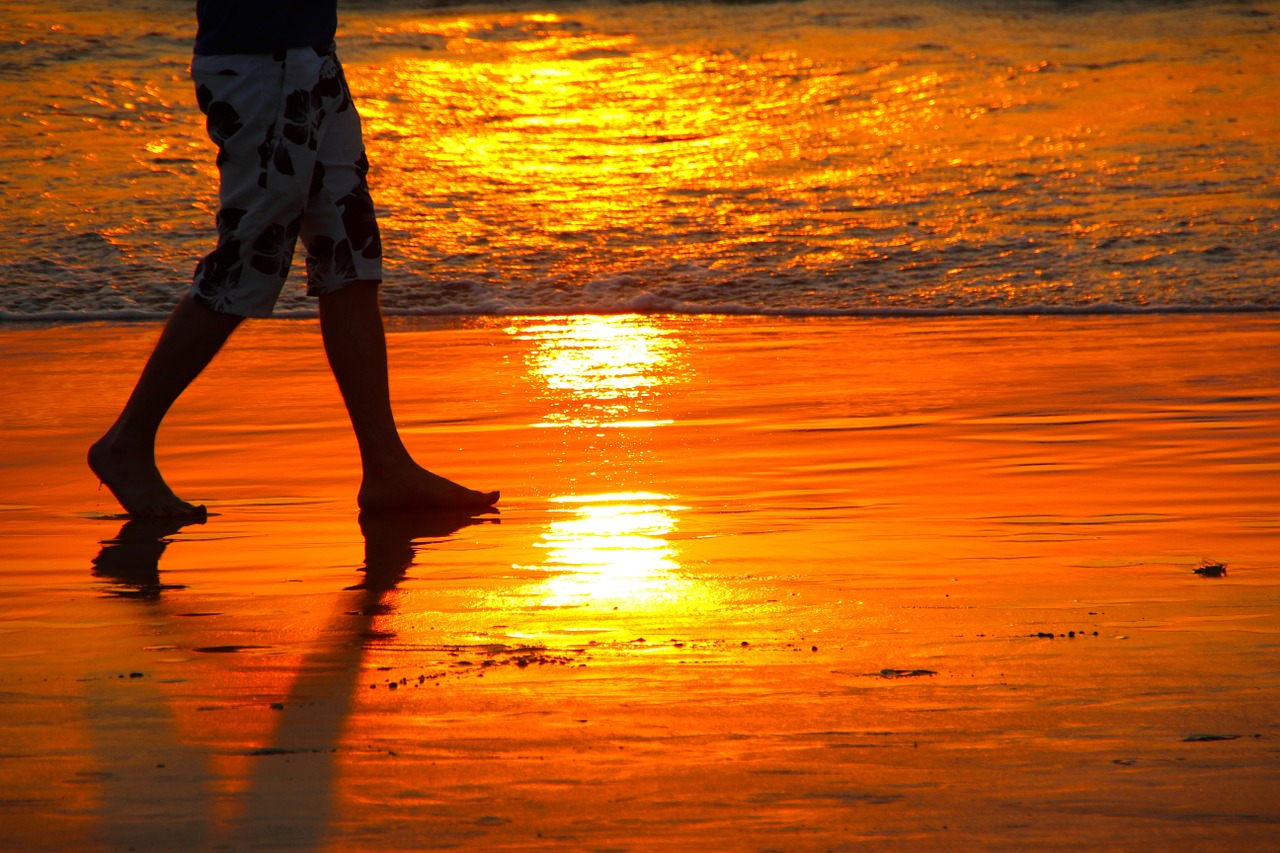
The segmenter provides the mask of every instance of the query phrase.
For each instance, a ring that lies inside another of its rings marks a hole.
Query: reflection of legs
[[[162,598],[162,591],[181,589],[181,584],[161,584],[160,559],[172,537],[190,525],[205,523],[203,519],[128,520],[113,539],[105,541],[93,564],[93,576],[109,583],[108,593],[146,602],[142,608],[123,608],[95,635],[104,650],[87,658],[101,675],[83,679],[85,707],[83,717],[99,786],[98,827],[109,850],[165,849],[199,851],[208,849],[215,792],[222,791],[211,773],[210,754],[200,741],[187,739],[177,720],[184,701],[175,701],[165,686],[167,680],[148,677],[119,680],[115,675],[139,653],[137,637],[162,634],[173,639],[193,620],[177,620]],[[201,644],[179,641],[184,648]]]
[[[93,562],[93,575],[112,582],[111,594],[125,597],[158,600],[163,590],[184,588],[180,585],[165,585],[160,582],[159,561],[170,541],[169,537],[193,523],[204,524],[204,518],[190,519],[131,519],[124,524],[114,539],[103,541],[101,550]]]
[[[89,465],[131,516],[143,518],[172,518],[204,515],[204,508],[190,504],[177,497],[163,480],[155,463],[155,441],[160,424],[171,406],[214,357],[243,318],[215,312],[185,297],[174,310],[126,405],[115,423],[89,450]]]
[[[405,510],[396,512],[383,512],[361,513],[358,520],[365,542],[365,564],[362,570],[365,576],[363,582],[347,589],[367,591],[370,605],[378,604],[381,594],[393,589],[403,578],[415,559],[415,542],[445,539],[466,526],[481,523],[497,523],[497,518],[472,517],[466,513],[445,513],[429,510]]]
[[[313,650],[297,667],[297,677],[282,704],[273,738],[259,750],[245,798],[245,810],[236,822],[237,834],[218,845],[218,849],[291,849],[310,850],[330,846],[324,843],[334,811],[338,745],[343,744],[362,674],[366,647],[372,636],[379,616],[392,610],[386,598],[415,560],[414,540],[445,538],[475,521],[465,516],[433,512],[360,514],[360,528],[365,537],[365,582],[353,588],[359,595],[339,600],[334,620],[317,636],[332,639]]]
[[[407,508],[463,509],[488,507],[498,500],[498,492],[475,492],[421,468],[412,458],[400,438],[391,409],[385,339],[375,282],[357,282],[319,297],[322,334],[329,361],[349,414],[361,454],[363,478],[358,497],[360,508],[373,510]]]

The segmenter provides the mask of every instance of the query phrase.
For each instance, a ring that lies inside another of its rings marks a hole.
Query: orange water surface
[[[0,688],[2,844],[31,850],[210,845],[246,849],[836,848],[856,842],[900,850],[1153,845],[1184,849],[1266,849],[1276,815],[1276,634],[1276,326],[1270,318],[771,320],[620,316],[394,323],[390,341],[397,412],[409,445],[427,465],[471,485],[502,488],[501,513],[470,519],[356,516],[357,458],[311,321],[249,324],[174,410],[161,436],[161,464],[178,493],[211,507],[206,524],[166,526],[125,521],[82,464],[84,447],[111,418],[157,330],[151,325],[30,328],[0,334],[4,412]],[[1222,578],[1195,573],[1205,562],[1226,564]]]

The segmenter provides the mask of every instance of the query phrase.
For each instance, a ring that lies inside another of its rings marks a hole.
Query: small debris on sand
[[[901,678],[927,676],[931,676],[936,675],[936,671],[924,669],[901,670],[897,669],[885,668],[880,671],[879,675],[884,678]]]
[[[484,678],[485,671],[512,665],[523,671],[533,665],[542,666],[564,666],[578,661],[581,650],[568,650],[563,654],[552,654],[543,646],[509,646],[501,644],[484,644],[467,646],[447,646],[436,649],[453,658],[462,654],[483,655],[483,659],[464,658],[451,661],[446,668],[436,672],[423,672],[415,676],[407,676],[378,683],[369,683],[369,689],[376,690],[381,686],[390,691],[409,686],[420,687],[428,681],[435,681],[439,687],[439,680],[449,677],[471,677]],[[392,667],[377,667],[377,672],[387,671]],[[580,667],[586,664],[578,662]]]
[[[1203,577],[1216,578],[1226,575],[1226,563],[1204,559],[1192,572]]]

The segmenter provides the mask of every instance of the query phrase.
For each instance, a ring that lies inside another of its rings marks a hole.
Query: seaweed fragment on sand
[[[903,670],[899,669],[885,668],[878,673],[880,677],[887,678],[905,678],[937,675],[935,671],[924,669],[919,669]]]
[[[1193,569],[1194,573],[1203,577],[1212,578],[1217,578],[1225,576],[1227,563],[1206,559],[1202,559],[1199,565]]]

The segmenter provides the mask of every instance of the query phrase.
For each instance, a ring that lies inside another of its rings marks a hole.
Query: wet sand
[[[477,488],[502,488],[501,514],[475,519],[356,517],[356,451],[311,321],[250,324],[175,409],[161,439],[162,466],[179,495],[210,506],[208,522],[179,528],[127,522],[82,464],[84,448],[113,417],[159,329],[150,323],[0,330],[0,478],[0,849],[473,850],[1268,849],[1280,830],[1279,609],[1280,319],[1237,316],[813,320],[635,317],[393,321],[390,341],[396,409],[411,448],[427,466]],[[1194,572],[1204,562],[1227,564],[1221,578]]]

